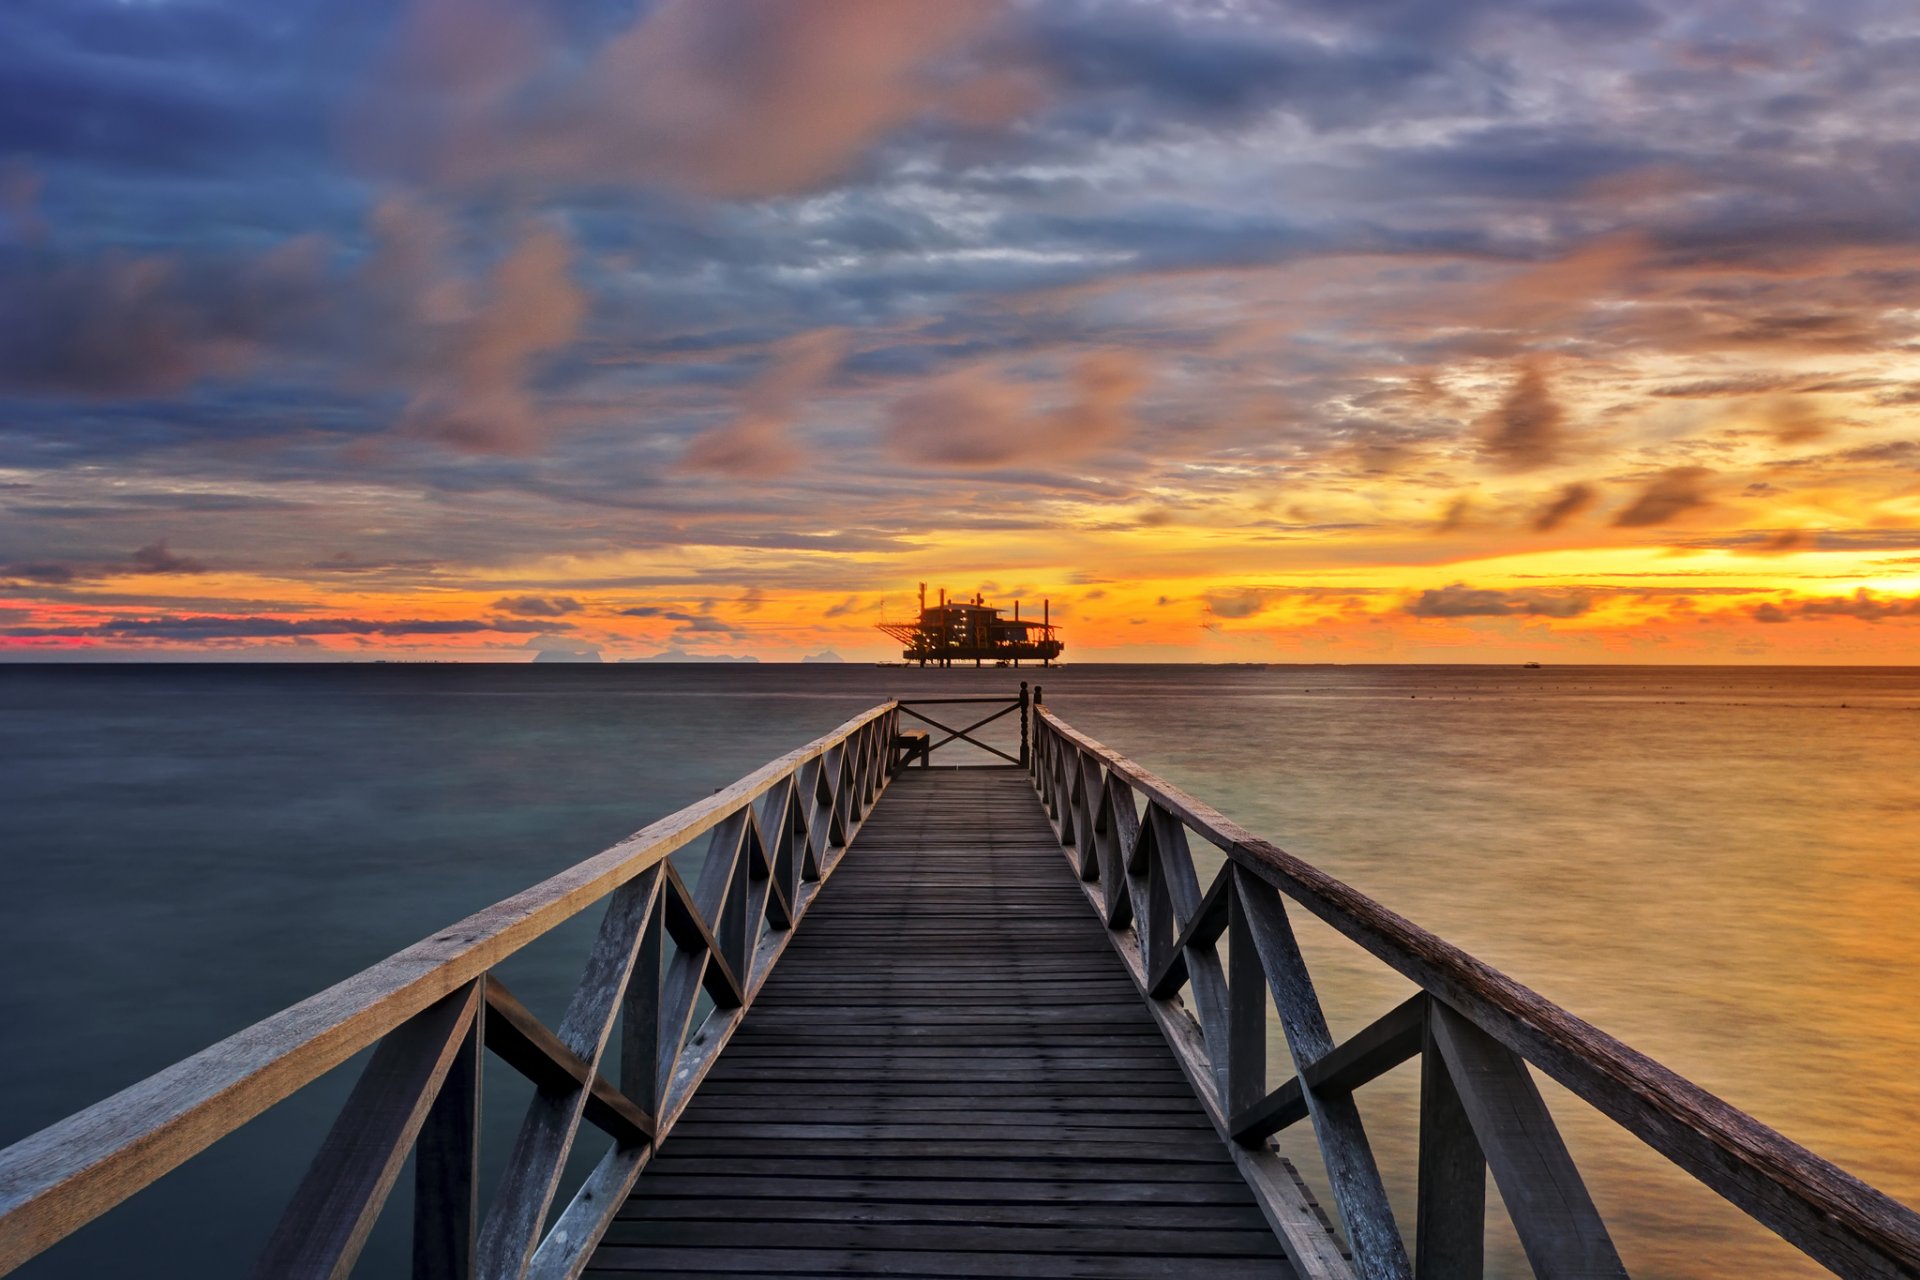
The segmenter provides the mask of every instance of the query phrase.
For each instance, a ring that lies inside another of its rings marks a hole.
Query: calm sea
[[[1034,674],[1061,716],[1912,1205],[1920,1198],[1920,669],[1078,666]],[[609,844],[891,694],[1011,690],[1010,671],[925,672],[857,666],[12,666],[0,669],[0,1144],[13,1141]],[[353,1076],[350,1064],[28,1266],[22,1276],[239,1274],[273,1222]],[[1548,1094],[1633,1275],[1700,1277],[1817,1274],[1817,1269],[1551,1085]],[[1295,912],[1336,1035],[1355,1030],[1406,993],[1401,979]],[[1371,1085],[1361,1102],[1403,1224],[1411,1224],[1415,1069]],[[506,977],[539,1013],[556,1019],[589,933],[585,921],[522,953]],[[403,1271],[405,1196],[396,1197],[361,1270],[376,1276]],[[500,1067],[489,1073],[494,1158],[511,1139],[517,1083]],[[1493,1214],[1494,1273],[1526,1274],[1509,1229]],[[1291,1151],[1315,1180],[1318,1160],[1300,1134]]]

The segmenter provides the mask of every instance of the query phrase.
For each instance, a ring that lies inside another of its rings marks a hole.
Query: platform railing
[[[926,730],[916,731],[912,750],[921,764],[930,764],[932,753],[952,743],[964,742],[989,755],[1022,768],[1029,767],[1029,732],[1030,691],[1026,682],[1022,682],[1016,694],[921,696],[902,698],[896,702],[904,725],[908,718],[946,735],[934,740]],[[973,735],[1018,711],[1018,755]],[[940,715],[970,722],[958,727],[943,721],[934,714],[921,711],[921,707],[940,707]],[[965,710],[947,711],[949,707]]]
[[[1285,1214],[1286,1196],[1261,1197],[1296,1270],[1308,1276],[1457,1278],[1483,1274],[1486,1174],[1490,1171],[1534,1272],[1549,1277],[1625,1276],[1625,1269],[1529,1069],[1529,1063],[1827,1268],[1846,1277],[1920,1277],[1920,1215],[1470,955],[1244,828],[1036,705],[1031,770],[1042,802],[1091,902],[1257,1195],[1275,1160],[1270,1136],[1309,1119],[1349,1241],[1350,1259],[1324,1246],[1325,1232]],[[1289,921],[1291,899],[1415,984],[1420,991],[1347,1040],[1335,1043]],[[1417,1055],[1421,1063],[1415,1252],[1410,1260],[1355,1103],[1354,1091]],[[1268,1010],[1278,1015],[1294,1074],[1276,1089],[1267,1087]],[[1216,877],[1201,887],[1189,838],[1194,835],[1225,855]]]
[[[0,1152],[0,1273],[16,1267],[363,1050],[373,1052],[254,1270],[261,1278],[344,1276],[350,1271],[410,1153],[415,1156],[412,1273],[417,1278],[577,1276],[611,1217],[704,1078],[889,779],[899,706],[890,700],[585,861]],[[599,902],[607,904],[584,971],[557,1028],[544,1026],[492,972],[501,961]],[[477,1192],[482,1063],[488,1051],[536,1086],[502,1179],[483,1216]],[[608,1137],[605,1152],[550,1227],[552,1207],[583,1121]],[[667,858],[705,838],[705,862],[690,888]],[[617,1020],[621,1029],[617,1086],[600,1072]],[[703,990],[712,1006],[696,1021]]]

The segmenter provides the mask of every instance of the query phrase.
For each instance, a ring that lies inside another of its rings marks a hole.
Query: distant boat
[[[1542,669],[1542,664],[1536,661],[1530,661],[1523,664],[1523,669]]]

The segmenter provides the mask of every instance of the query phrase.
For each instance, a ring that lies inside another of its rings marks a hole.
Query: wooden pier
[[[1025,773],[1008,767],[904,772],[879,802],[824,896],[594,1255],[588,1274],[874,1274],[964,1276],[1275,1276],[1287,1273],[1281,1248],[1071,876]]]
[[[1920,1277],[1919,1215],[1388,909],[1249,832],[1026,698],[929,700],[988,704],[969,725],[889,701],[625,841],[0,1153],[0,1272],[13,1269],[364,1049],[373,1053],[257,1263],[259,1277],[346,1276],[412,1156],[412,1275],[427,1280],[595,1275],[1225,1276],[1448,1280],[1481,1276],[1490,1176],[1536,1275],[1592,1278],[1628,1273],[1541,1098],[1534,1072],[1555,1080],[1805,1253],[1845,1277]],[[1414,983],[1414,995],[1343,1040],[1329,1030],[1288,918],[1306,909]],[[1372,1079],[1417,1056],[1421,1079],[1415,1221],[1396,1221],[1353,1096]],[[556,1029],[539,1022],[492,972],[505,957],[597,904],[604,910],[580,983]],[[536,1086],[498,1185],[482,1200],[478,1153],[482,1066],[494,1059]],[[1310,1121],[1341,1225],[1337,1234],[1271,1137]],[[1005,762],[974,768],[908,767],[959,740]],[[585,1180],[561,1194],[570,1153],[592,1131],[602,1153]],[[998,720],[1019,727],[1014,745],[977,737]],[[674,855],[700,853],[689,884]],[[947,734],[907,729],[904,714]]]

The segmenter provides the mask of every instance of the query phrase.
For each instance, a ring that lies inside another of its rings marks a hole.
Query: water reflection
[[[0,668],[0,1021],[11,1029],[0,1067],[0,1142],[11,1141],[598,849],[896,691],[1000,691],[1027,674],[1070,721],[1909,1203],[1920,1202],[1920,1019],[1911,1002],[1920,981],[1920,675],[1911,670],[1324,668],[1070,668],[1038,672],[821,668]],[[137,1242],[141,1274],[184,1277],[237,1271],[267,1231],[349,1080],[345,1077],[282,1109],[30,1266],[23,1276],[88,1276],[119,1271]],[[1634,1275],[1689,1277],[1815,1273],[1816,1269],[1590,1110],[1550,1089],[1549,1098]],[[1337,1035],[1352,1032],[1405,996],[1406,983],[1298,910],[1294,914]],[[1362,1102],[1401,1221],[1411,1225],[1415,1071],[1405,1067],[1364,1092]],[[507,981],[535,1009],[556,1017],[591,932],[585,923],[514,960]],[[390,1212],[364,1270],[405,1255]],[[1495,1223],[1498,1273],[1525,1274],[1517,1246]],[[486,1140],[495,1161],[513,1136],[510,1108]],[[1320,1176],[1304,1133],[1289,1137],[1303,1172]],[[498,1068],[489,1091],[520,1087]]]

